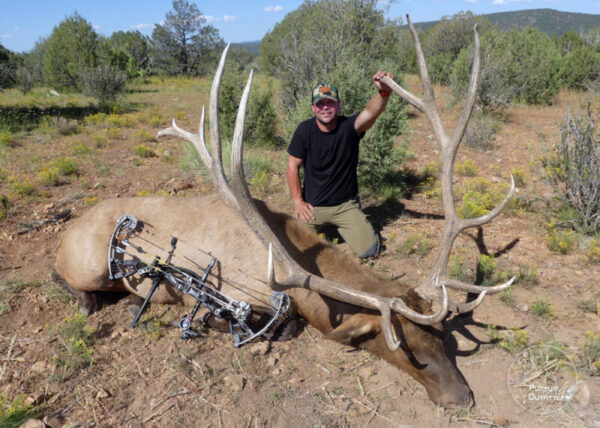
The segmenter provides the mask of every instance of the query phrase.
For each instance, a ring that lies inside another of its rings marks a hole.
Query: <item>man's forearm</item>
[[[303,201],[299,172],[298,168],[293,167],[295,166],[288,165],[286,169],[286,174],[287,178],[288,186],[290,190],[291,196],[294,201]]]

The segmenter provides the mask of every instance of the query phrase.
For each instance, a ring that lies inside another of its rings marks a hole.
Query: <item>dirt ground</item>
[[[179,197],[211,192],[211,185],[170,161],[182,152],[175,139],[146,143],[158,156],[134,160],[131,148],[141,143],[136,136],[141,127],[153,133],[168,125],[168,110],[162,123],[150,126],[139,124],[126,129],[117,141],[95,148],[80,161],[81,176],[65,178],[60,186],[45,188],[43,197],[10,197],[10,210],[0,226],[0,394],[12,399],[24,393],[25,401],[37,407],[37,417],[54,426],[193,427],[388,426],[600,426],[600,381],[584,362],[585,333],[600,334],[599,314],[582,310],[577,303],[598,295],[600,265],[587,263],[583,248],[564,255],[551,252],[546,244],[546,218],[534,210],[517,210],[501,215],[484,228],[477,247],[475,230],[461,235],[453,252],[462,256],[471,271],[482,249],[497,257],[498,267],[514,273],[521,268],[538,272],[531,285],[515,285],[511,294],[488,296],[471,318],[454,319],[452,333],[458,342],[457,365],[475,394],[476,405],[471,409],[441,409],[429,400],[423,387],[406,374],[369,353],[326,340],[310,324],[289,342],[257,342],[235,349],[228,334],[206,330],[200,338],[184,341],[170,323],[185,314],[184,307],[152,305],[137,329],[128,329],[131,319],[125,299],[114,299],[88,318],[93,363],[69,367],[64,337],[65,319],[77,315],[76,303],[50,278],[61,233],[96,200],[164,191]],[[519,168],[525,175],[517,197],[534,205],[553,196],[550,188],[540,179],[537,160],[560,135],[559,125],[568,110],[579,110],[581,96],[564,92],[552,107],[510,107],[496,137],[495,147],[487,152],[460,147],[457,164],[469,158],[477,165],[478,175],[494,182],[506,182],[511,171]],[[432,264],[443,221],[440,199],[416,191],[411,198],[399,200],[394,214],[378,200],[367,201],[368,210],[380,228],[386,249],[376,258],[364,263],[375,272],[416,286]],[[520,405],[511,394],[510,380],[522,349],[532,345],[551,343],[569,356],[560,363],[577,368],[574,396],[564,404],[549,403],[540,414]],[[42,149],[60,151],[78,141],[91,144],[96,128],[84,127],[76,136],[25,134],[10,151],[14,168]],[[408,166],[417,171],[440,158],[436,143],[423,115],[411,113],[411,132],[401,138],[415,155]],[[291,213],[285,188],[283,169],[271,172],[267,187],[255,192]],[[424,236],[434,249],[409,255],[402,248],[408,237]],[[28,227],[70,208],[72,219],[45,224],[21,234]],[[198,105],[193,106],[180,120],[188,130],[196,127]],[[531,307],[540,297],[553,308],[554,314],[536,315]],[[456,121],[459,111],[446,107],[442,117],[449,126]],[[194,94],[181,91],[180,105],[192,104]],[[284,152],[273,155],[274,163],[282,165]],[[6,183],[0,185],[0,194],[11,194]],[[457,186],[466,178],[456,176]],[[349,251],[344,244],[339,244],[340,251]],[[449,101],[441,95],[441,106]]]

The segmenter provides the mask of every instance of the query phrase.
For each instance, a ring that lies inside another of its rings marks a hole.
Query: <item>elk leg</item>
[[[63,288],[76,297],[79,308],[79,312],[87,316],[91,315],[98,310],[98,300],[96,292],[88,292],[75,289],[65,280],[56,272],[52,272],[52,277],[53,281],[57,282]]]

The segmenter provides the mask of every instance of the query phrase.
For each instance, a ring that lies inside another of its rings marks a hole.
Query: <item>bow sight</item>
[[[152,277],[152,285],[131,325],[134,328],[159,284],[165,280],[180,292],[192,296],[196,302],[190,314],[183,317],[179,323],[173,323],[182,330],[182,339],[199,336],[192,328],[192,323],[200,306],[204,306],[216,317],[226,320],[233,338],[234,346],[238,347],[269,331],[281,315],[287,312],[290,306],[290,297],[284,292],[272,292],[269,299],[271,312],[270,319],[257,325],[253,319],[253,307],[246,301],[233,299],[210,285],[207,280],[217,260],[213,256],[204,268],[187,257],[184,257],[203,271],[200,275],[191,269],[176,266],[171,263],[178,241],[178,237],[172,237],[169,250],[164,261],[157,255],[151,255],[140,246],[133,244],[132,240],[141,229],[140,224],[134,216],[127,214],[118,219],[109,244],[108,253],[109,280],[126,280],[135,274],[143,279]],[[160,249],[158,245],[148,242],[153,246]]]

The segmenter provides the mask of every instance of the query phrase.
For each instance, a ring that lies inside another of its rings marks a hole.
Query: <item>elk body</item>
[[[198,135],[173,127],[160,131],[159,136],[172,135],[192,142],[210,173],[219,195],[194,198],[148,197],[107,200],[90,209],[65,232],[57,256],[56,270],[74,289],[80,303],[93,310],[95,292],[128,290],[143,297],[147,296],[151,279],[135,283],[128,280],[112,281],[108,279],[107,248],[116,221],[122,214],[131,214],[141,220],[148,231],[163,231],[165,241],[158,243],[165,246],[169,236],[176,236],[203,252],[210,252],[219,262],[209,281],[228,295],[260,307],[272,289],[287,290],[300,314],[330,339],[366,349],[410,374],[425,387],[431,400],[443,406],[470,406],[473,402],[472,392],[461,374],[444,351],[442,340],[444,334],[441,323],[450,310],[463,313],[476,307],[487,293],[497,292],[509,286],[513,280],[499,286],[483,288],[449,279],[444,273],[454,239],[462,230],[488,222],[500,212],[511,196],[514,186],[503,203],[483,218],[465,220],[457,218],[452,189],[452,170],[456,151],[471,114],[478,79],[479,43],[475,28],[475,57],[468,98],[458,126],[451,138],[447,137],[440,120],[417,34],[408,19],[415,43],[424,93],[424,101],[407,92],[390,79],[384,80],[395,92],[427,115],[441,148],[442,158],[442,189],[445,217],[444,235],[438,249],[438,258],[431,272],[419,287],[415,288],[377,277],[369,270],[321,241],[313,232],[290,217],[271,209],[264,203],[251,198],[244,178],[242,161],[244,116],[252,78],[252,72],[241,100],[233,138],[231,173],[228,178],[222,168],[218,118],[218,94],[227,48],[223,55],[212,86],[210,111],[211,154],[204,141],[204,111]],[[445,285],[466,291],[480,294],[474,302],[458,304],[448,300]],[[151,301],[167,303],[182,300],[173,290],[162,286],[153,296]],[[440,310],[431,314],[433,302]]]

